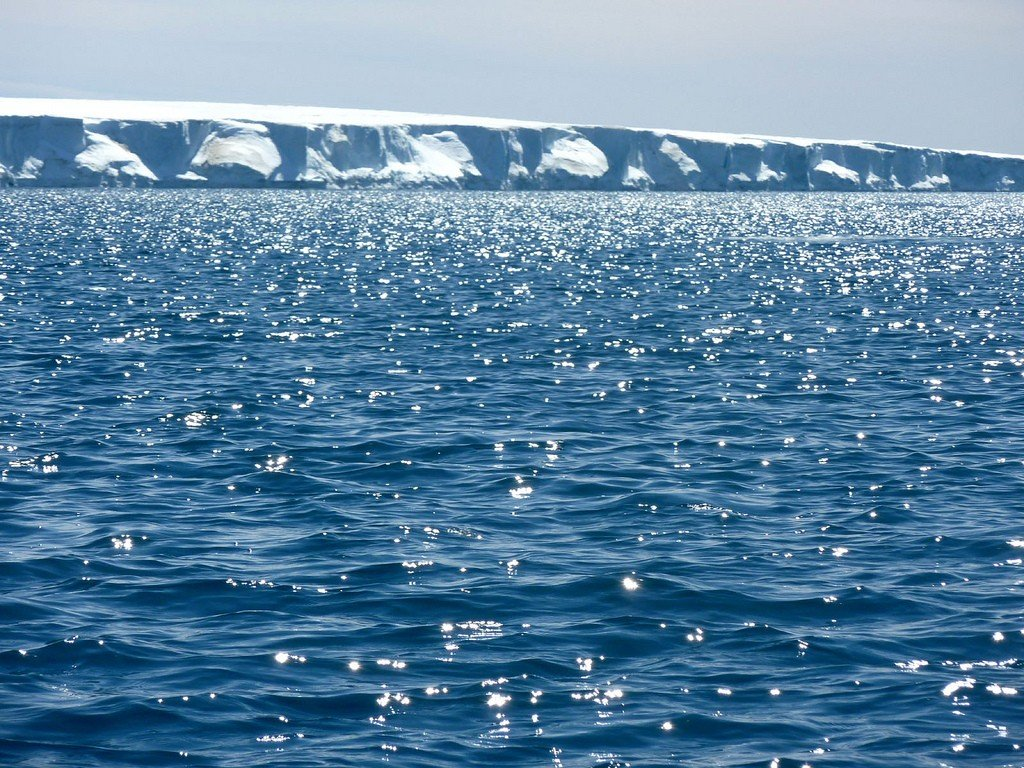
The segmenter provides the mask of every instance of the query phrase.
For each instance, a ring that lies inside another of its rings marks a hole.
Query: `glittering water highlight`
[[[1024,766],[1024,308],[1024,195],[161,192],[9,191],[0,197],[0,765],[427,766]]]

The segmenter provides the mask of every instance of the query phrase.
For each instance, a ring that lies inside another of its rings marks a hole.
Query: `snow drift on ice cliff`
[[[227,104],[0,98],[0,185],[30,186],[279,187],[441,187],[475,189],[719,190],[1024,190],[1024,156],[931,149],[868,141],[831,141],[611,127],[563,125],[452,116],[334,109]]]

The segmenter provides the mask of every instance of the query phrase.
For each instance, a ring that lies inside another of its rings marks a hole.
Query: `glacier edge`
[[[451,116],[292,107],[164,102],[130,102],[0,98],[0,185],[33,187],[116,186],[177,187],[384,187],[403,188],[646,190],[1024,191],[1024,156],[922,148],[882,142],[814,140],[632,128],[549,124]]]

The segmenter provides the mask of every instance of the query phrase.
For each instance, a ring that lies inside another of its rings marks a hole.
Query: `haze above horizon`
[[[0,57],[1,96],[220,101],[361,108],[487,116],[555,122],[630,125],[705,131],[883,140],[926,146],[1024,154],[1024,92],[1019,73],[1024,70],[1024,4],[1013,0],[906,0],[902,2],[821,0],[635,0],[628,5],[601,0],[564,0],[552,5],[533,0],[492,0],[472,5],[451,0],[294,0],[286,6],[267,0],[188,0],[172,4],[155,0],[8,0],[0,14],[6,34]]]

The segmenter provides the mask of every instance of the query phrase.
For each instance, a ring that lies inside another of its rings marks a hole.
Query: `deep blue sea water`
[[[8,191],[0,194],[0,766],[777,766],[1024,766],[1024,195],[657,194]]]

